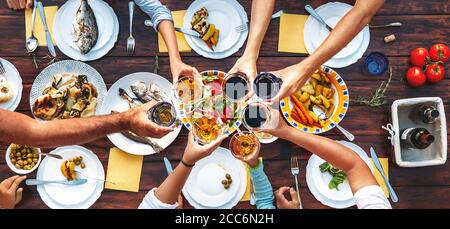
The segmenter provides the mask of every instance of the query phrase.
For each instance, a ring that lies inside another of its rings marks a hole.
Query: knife
[[[313,17],[318,21],[325,26],[327,30],[331,32],[332,30],[332,29],[322,18],[314,9],[308,2],[309,1],[304,0],[305,4],[305,10]]]
[[[171,164],[167,157],[164,157],[163,159],[166,169],[166,170],[169,176],[173,171],[173,169]]]
[[[392,201],[396,203],[397,201],[398,203],[398,198],[396,194],[386,177],[384,173],[384,171],[378,158],[375,151],[374,150],[372,146],[370,149],[370,153],[373,161],[376,167],[380,173],[387,187],[391,197]]]
[[[193,30],[189,29],[175,27],[175,31],[177,31],[185,34],[191,36],[200,38],[201,37],[199,33]]]
[[[31,179],[27,179],[25,182],[26,185],[30,186],[37,185],[41,185],[54,183],[68,185],[80,185],[85,183],[89,180],[85,179],[78,179],[69,181],[67,180],[45,180]]]
[[[46,38],[48,49],[50,53],[53,57],[56,57],[56,52],[53,43],[52,38],[48,29],[48,26],[46,20],[45,13],[43,5],[41,1],[37,1],[37,5],[41,18],[46,35]]]

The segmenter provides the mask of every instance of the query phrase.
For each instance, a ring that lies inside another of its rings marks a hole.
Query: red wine
[[[440,112],[435,108],[437,107],[430,105],[422,105],[417,107],[412,110],[409,116],[411,120],[417,123],[421,123],[430,124],[435,122],[435,121],[439,119]]]
[[[247,78],[244,74],[236,73],[231,75],[227,76],[224,82],[225,84],[224,88],[225,94],[229,99],[234,100],[239,100],[243,98],[248,94],[249,90],[249,84]]]
[[[244,122],[251,128],[257,128],[261,127],[268,121],[267,112],[265,108],[261,105],[250,105],[245,109],[244,114]]]
[[[260,73],[256,78],[254,82],[254,86],[255,90],[257,96],[263,99],[270,99],[276,96],[276,95],[280,89],[281,85],[281,79],[270,73]]]
[[[400,137],[402,142],[405,147],[411,148],[424,149],[428,147],[434,142],[435,138],[427,129],[423,128],[408,128],[403,131]]]

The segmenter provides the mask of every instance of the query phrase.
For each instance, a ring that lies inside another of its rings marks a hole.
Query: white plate
[[[45,204],[51,208],[63,208],[82,209],[89,208],[100,196],[103,189],[103,182],[90,179],[85,184],[73,186],[58,184],[47,184],[37,186],[37,190]],[[86,176],[94,177],[100,179],[104,179],[105,175],[103,167],[99,159],[92,151],[80,146],[67,146],[55,149],[51,153],[63,156],[65,160],[69,159],[75,156],[82,156],[83,160],[86,165],[86,169],[76,168],[83,172]],[[36,178],[44,180],[63,180],[65,178],[60,171],[62,160],[56,159],[49,157],[45,157],[42,162],[38,170]],[[84,178],[80,174],[79,178]]]
[[[248,35],[248,30],[237,34],[234,28],[248,22],[248,17],[243,7],[235,0],[195,0],[189,7],[184,18],[183,28],[191,28],[190,22],[194,13],[202,7],[205,6],[210,13],[207,20],[211,23],[216,25],[216,26],[220,31],[220,36],[218,44],[214,49],[214,52],[210,50],[207,46],[200,38],[196,38],[188,35],[185,35],[186,40],[192,49],[198,54],[211,59],[223,59],[237,52],[243,45]]]
[[[306,172],[307,183],[308,187],[317,200],[319,200],[323,204],[335,208],[346,208],[354,205],[355,203],[352,192],[349,185],[348,180],[346,180],[338,186],[340,190],[338,191],[334,189],[332,190],[328,189],[328,184],[332,177],[329,173],[320,173],[319,165],[326,161],[313,154],[308,161]],[[370,159],[364,150],[358,146],[352,143],[344,141],[336,141],[345,146],[346,146],[354,151],[362,158],[372,171],[373,171],[372,165]]]
[[[199,209],[231,209],[238,204],[245,192],[247,185],[246,180],[247,182],[247,174],[245,166],[242,162],[233,157],[229,150],[221,147],[217,149],[208,157],[216,157],[213,155],[220,154],[226,156],[228,160],[232,161],[236,163],[236,171],[235,171],[238,175],[239,179],[244,182],[239,182],[239,187],[237,194],[233,196],[233,198],[227,203],[221,206],[215,207],[211,207],[205,206],[199,203],[196,199],[192,198],[187,189],[187,185],[184,186],[183,190],[183,194],[186,199],[194,208]],[[188,180],[193,178],[189,176]],[[232,177],[234,183],[235,178]],[[220,160],[215,162],[220,163]]]
[[[335,68],[340,68],[348,66],[358,61],[358,59],[362,57],[368,46],[370,41],[370,34],[369,27],[366,26],[351,42],[333,57],[323,64]],[[312,54],[328,35],[328,31],[315,19],[310,16],[305,23],[304,32],[304,38],[305,46],[309,54]],[[329,25],[334,26],[353,6],[343,3],[334,2],[332,3],[328,3],[317,8],[316,10],[320,12]]]
[[[12,86],[13,94],[13,98],[7,102],[3,103],[0,103],[0,109],[4,109],[8,110],[13,111],[17,108],[21,100],[23,87],[21,77],[18,71],[12,63],[2,58],[0,58],[0,60],[5,70],[5,74],[3,76]]]
[[[220,154],[216,154],[212,157],[208,157],[198,162],[191,172],[190,177],[186,183],[187,190],[190,196],[203,206],[212,207],[219,207],[231,201],[236,194],[239,188],[240,180],[239,174],[236,173],[237,169],[235,162],[230,160],[227,156]],[[233,181],[229,189],[225,189],[221,181],[224,180],[227,173],[231,175]]]
[[[96,20],[98,31],[98,38],[96,43],[90,51],[96,51],[105,46],[108,42],[113,32],[113,16],[110,11],[105,9],[103,1],[93,0],[88,0],[89,4],[93,10]],[[74,30],[72,24],[76,15],[78,9],[80,5],[80,1],[69,1],[59,9],[61,16],[61,20],[62,21],[58,22],[59,26],[59,35],[60,33],[64,43],[76,50],[79,51],[78,47],[74,41],[74,35],[73,37]]]
[[[50,86],[52,82],[54,74],[65,73],[63,72],[78,74],[86,75],[88,79],[88,82],[92,83],[96,87],[98,94],[97,101],[96,114],[98,115],[103,102],[106,95],[107,89],[102,77],[96,70],[87,64],[79,61],[70,60],[66,60],[57,62],[47,67],[39,73],[39,74],[35,79],[31,88],[30,95],[30,106],[31,110],[34,102],[37,98],[41,96],[44,89]]]
[[[152,82],[159,86],[171,99],[177,109],[178,107],[178,102],[172,97],[174,96],[173,92],[172,85],[168,80],[156,74],[144,72],[138,72],[123,77],[114,83],[110,88],[105,98],[105,102],[101,108],[100,114],[110,114],[112,110],[123,112],[129,109],[128,103],[120,97],[118,92],[119,88],[125,89],[130,96],[134,96],[130,89],[130,85],[137,81],[143,81],[148,85]],[[131,154],[140,155],[148,155],[156,153],[150,145],[139,143],[127,138],[120,133],[109,134],[108,137],[113,144],[122,150]],[[175,140],[181,130],[181,124],[173,131],[162,138],[158,139],[151,139],[165,149]]]
[[[99,33],[99,39],[94,47],[92,47],[96,50],[92,50],[85,55],[81,54],[79,50],[71,45],[64,42],[69,38],[65,36],[71,36],[71,34],[61,33],[63,32],[59,30],[61,26],[69,27],[71,29],[73,28],[72,23],[73,20],[68,21],[64,21],[64,15],[67,7],[70,12],[72,7],[78,4],[78,0],[68,0],[60,9],[55,16],[53,28],[54,38],[58,45],[59,50],[69,57],[76,60],[85,61],[90,61],[98,59],[106,55],[114,46],[117,40],[119,31],[119,22],[117,17],[114,11],[105,1],[97,0],[91,0],[96,7],[94,13],[100,15],[110,15],[112,19],[95,19],[106,26],[106,31],[112,30],[111,36],[106,36],[108,32],[104,35]],[[104,43],[104,39],[108,39],[106,43]],[[100,14],[99,11],[103,11]]]

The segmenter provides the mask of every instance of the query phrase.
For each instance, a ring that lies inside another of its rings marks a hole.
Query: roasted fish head
[[[77,11],[75,18],[73,22],[74,36],[74,40],[77,46],[80,50],[81,54],[85,54],[89,52],[93,48],[97,41],[98,35],[98,29],[94,13],[87,0],[80,0],[80,5]]]

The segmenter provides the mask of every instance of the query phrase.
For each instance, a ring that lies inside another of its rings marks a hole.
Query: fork
[[[134,1],[130,1],[128,5],[129,7],[130,25],[129,30],[130,34],[127,40],[127,51],[130,55],[131,54],[134,52],[135,46],[135,39],[132,34],[133,20],[134,12],[134,8],[135,4]]]
[[[291,157],[291,172],[295,179],[295,183],[297,192],[297,196],[299,204],[299,209],[303,209],[300,197],[300,193],[298,184],[298,180],[297,177],[299,173],[299,169],[297,157]]]
[[[97,178],[85,175],[85,174],[77,169],[74,170],[74,171],[87,179],[95,180],[98,181],[108,183],[110,183],[114,185],[117,183],[111,182],[112,181]]]
[[[241,33],[244,32],[248,30],[248,22],[244,22],[246,23],[240,25],[236,27],[235,26],[235,30],[237,33]],[[280,17],[284,12],[285,11],[281,10],[275,13],[271,16],[271,19],[275,19]]]
[[[6,72],[2,63],[0,59],[0,75],[4,75]]]

